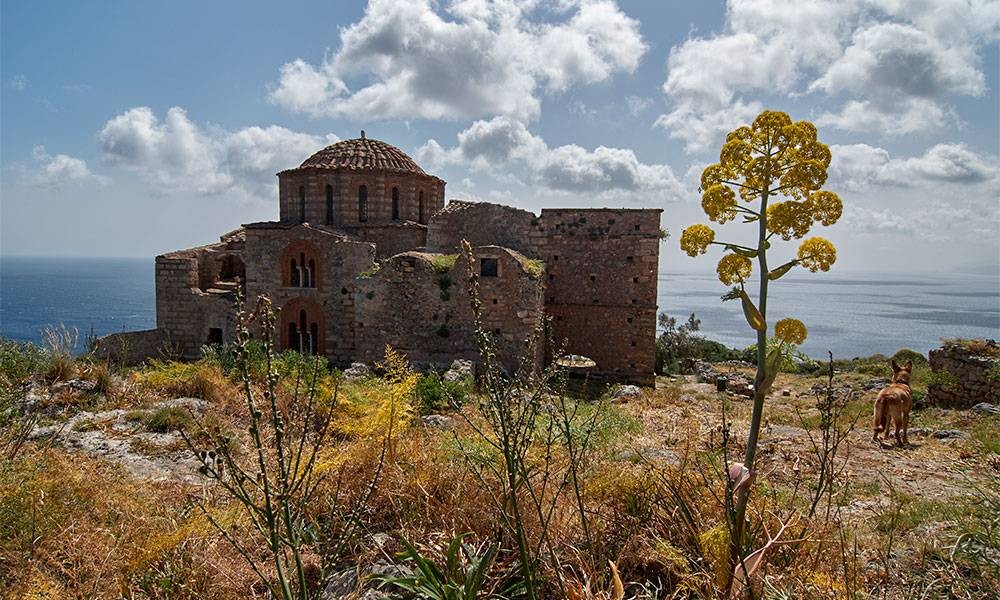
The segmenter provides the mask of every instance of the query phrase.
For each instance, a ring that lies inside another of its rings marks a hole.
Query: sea
[[[828,273],[788,274],[771,286],[768,310],[769,321],[791,316],[805,322],[810,334],[800,350],[815,358],[825,358],[829,350],[838,358],[894,353],[904,347],[923,353],[939,345],[942,338],[1000,338],[1000,276],[954,273],[916,274],[832,271]],[[155,327],[154,264],[153,258],[45,258],[1,257],[0,262],[0,336],[7,339],[40,343],[44,328],[61,324],[79,331],[81,351],[86,337]],[[670,272],[660,272],[658,291],[659,311],[683,321],[692,313],[700,320],[702,336],[741,349],[756,341],[744,319],[739,301],[721,302],[720,297],[726,290],[712,272]]]

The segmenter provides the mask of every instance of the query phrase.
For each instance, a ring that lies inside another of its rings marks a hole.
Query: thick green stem
[[[757,366],[755,379],[753,405],[748,437],[743,464],[752,472],[757,448],[764,404],[764,393],[763,384],[765,377],[765,365],[767,353],[767,328],[757,331]],[[769,279],[765,244],[767,240],[767,204],[770,193],[770,180],[769,173],[765,173],[765,185],[761,195],[761,201],[758,240],[759,286],[758,309],[766,321],[767,295]],[[746,510],[751,486],[746,486],[739,492],[734,509],[733,520],[733,537],[731,543],[733,567],[741,560],[745,525]]]

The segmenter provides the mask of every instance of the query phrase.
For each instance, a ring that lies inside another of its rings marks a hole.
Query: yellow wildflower
[[[811,205],[803,202],[791,201],[773,203],[767,207],[767,230],[780,236],[787,241],[795,238],[800,238],[807,234],[813,222],[813,214]]]
[[[836,250],[832,243],[821,237],[813,237],[803,241],[798,250],[797,255],[799,262],[811,271],[816,272],[817,270],[828,271],[830,267],[836,260]]]
[[[775,325],[774,330],[775,337],[785,342],[797,345],[802,343],[807,338],[807,332],[806,328],[802,322],[796,319],[791,318],[787,318],[778,321]]]
[[[733,176],[732,172],[724,167],[720,164],[716,163],[705,168],[701,176],[701,190],[707,190],[713,186],[720,184],[725,180]]]
[[[811,208],[813,219],[827,226],[834,224],[838,221],[843,211],[842,203],[838,195],[832,192],[826,191],[817,191],[810,196],[808,202]]]
[[[708,216],[710,220],[720,223],[724,223],[736,217],[736,208],[737,204],[734,191],[725,185],[717,184],[708,188],[704,193],[702,199],[702,208]]]
[[[739,282],[743,282],[750,276],[752,269],[752,264],[749,258],[743,256],[738,254],[732,253],[724,256],[718,263],[717,271],[720,281],[727,285],[733,285]]]
[[[680,246],[689,256],[693,257],[706,252],[709,245],[714,241],[715,233],[708,225],[696,224],[685,229],[682,233],[680,240]]]
[[[782,192],[797,199],[804,199],[813,191],[820,189],[827,180],[827,171],[821,160],[801,160],[794,163],[780,178],[781,187],[785,188]]]

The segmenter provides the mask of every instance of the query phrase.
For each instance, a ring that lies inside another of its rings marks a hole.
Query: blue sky
[[[367,133],[408,151],[425,169],[448,180],[447,197],[499,201],[538,211],[543,206],[657,206],[664,209],[663,223],[675,236],[662,247],[665,265],[706,269],[676,249],[681,228],[704,219],[699,206],[698,173],[715,158],[724,133],[748,121],[763,107],[788,111],[794,119],[812,119],[835,154],[827,187],[841,194],[846,208],[842,222],[819,233],[839,244],[839,269],[988,270],[996,274],[1000,260],[1000,101],[998,97],[1000,2],[954,0],[736,1],[726,3],[619,0],[381,1],[363,2],[141,2],[4,2],[0,7],[0,247],[4,255],[143,256],[211,241],[244,222],[277,218],[275,172],[296,165],[326,143]]]

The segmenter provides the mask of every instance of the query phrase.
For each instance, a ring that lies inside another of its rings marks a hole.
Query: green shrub
[[[32,376],[42,374],[48,371],[51,360],[51,356],[42,348],[29,342],[18,342],[0,339],[0,380],[12,386],[22,384]]]
[[[415,390],[421,414],[430,414],[463,404],[473,387],[473,383],[470,379],[454,381],[445,381],[436,373],[432,372],[418,379]]]
[[[145,421],[146,427],[151,431],[159,433],[167,433],[173,431],[182,431],[187,429],[192,423],[191,415],[184,408],[177,406],[160,408],[147,417]]]
[[[446,255],[436,255],[431,260],[431,265],[434,271],[439,274],[445,274],[451,271],[457,261],[458,255],[456,254],[448,254]]]
[[[713,362],[736,359],[740,357],[740,353],[717,342],[706,339],[696,334],[700,328],[700,322],[693,313],[684,324],[678,325],[676,319],[662,312],[658,319],[661,332],[656,341],[656,373],[676,373],[681,372],[685,361],[695,359]]]

